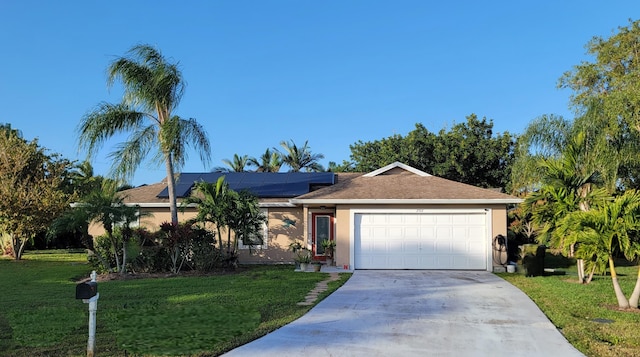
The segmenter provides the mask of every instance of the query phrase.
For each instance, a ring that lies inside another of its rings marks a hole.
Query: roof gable
[[[363,175],[363,177],[374,177],[379,175],[390,174],[396,174],[404,172],[408,172],[424,177],[432,175],[412,167],[396,161],[393,163],[371,172]]]

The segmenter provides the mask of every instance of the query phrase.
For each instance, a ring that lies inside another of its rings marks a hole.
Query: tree
[[[262,228],[267,219],[261,211],[259,205],[258,197],[245,190],[238,192],[235,198],[234,206],[231,212],[229,223],[229,228],[234,231],[234,250],[237,250],[239,241],[251,248],[257,245],[262,245],[264,241],[263,232]]]
[[[124,203],[124,196],[117,191],[114,184],[107,182],[99,190],[95,190],[88,195],[77,204],[75,209],[81,210],[88,221],[101,224],[111,244],[111,248],[116,262],[116,271],[122,274],[126,274],[127,252],[127,244],[130,237],[130,225],[142,216],[138,206],[129,206]],[[115,235],[115,230],[118,226],[122,228],[122,232],[121,236]]]
[[[245,172],[246,167],[251,164],[252,160],[256,160],[246,155],[242,155],[234,154],[234,155],[232,160],[226,159],[221,160],[228,167],[218,167],[213,170],[219,172]]]
[[[579,117],[589,112],[598,114],[592,116],[603,136],[607,137],[610,145],[622,155],[610,161],[619,166],[614,179],[624,188],[640,187],[640,161],[637,155],[640,143],[640,82],[638,74],[640,70],[640,21],[630,21],[627,27],[618,27],[618,32],[607,38],[595,36],[586,44],[587,54],[595,58],[591,61],[584,61],[563,75],[558,82],[558,87],[572,90],[571,105]]]
[[[131,132],[130,140],[120,144],[110,156],[114,161],[111,173],[118,179],[129,178],[152,148],[156,148],[155,162],[164,162],[166,171],[172,224],[178,222],[175,186],[175,172],[181,168],[187,158],[187,147],[191,146],[199,152],[202,162],[209,163],[210,144],[204,129],[195,119],[184,119],[172,114],[177,107],[183,94],[185,85],[177,64],[168,62],[159,51],[148,45],[136,45],[127,52],[128,56],[116,59],[108,68],[108,88],[118,79],[124,86],[124,100],[118,104],[102,103],[94,110],[83,117],[79,126],[79,147],[87,150],[89,156],[93,155],[104,142],[118,133]]]
[[[282,152],[279,151],[282,163],[286,164],[290,168],[290,172],[310,171],[313,172],[323,171],[322,165],[318,161],[324,158],[324,154],[313,154],[306,140],[302,147],[298,147],[292,139],[290,142],[282,141],[280,144],[283,150]]]
[[[229,188],[222,175],[215,183],[197,182],[193,194],[182,202],[182,207],[192,204],[198,205],[198,212],[194,220],[203,223],[209,223],[215,226],[217,231],[220,251],[226,256],[226,260],[230,263],[236,258],[238,242],[251,246],[262,243],[262,223],[267,219],[260,211],[258,198],[246,191],[237,192]],[[226,252],[223,247],[222,230],[227,231]],[[232,241],[232,231],[234,234]]]
[[[443,129],[438,134],[434,151],[434,166],[432,172],[439,176],[482,187],[498,187],[503,188],[508,184],[511,163],[513,159],[514,137],[508,133],[493,135],[493,123],[485,118],[479,119],[475,114],[471,114],[467,119],[466,123],[456,124],[448,132]]]
[[[215,183],[211,183],[202,181],[196,182],[192,194],[183,200],[181,206],[183,209],[192,203],[198,205],[198,212],[194,220],[198,222],[209,223],[216,227],[220,252],[223,252],[221,233],[223,228],[227,227],[229,218],[231,195],[228,183],[224,181],[224,176],[220,176]]]
[[[57,155],[47,155],[44,149],[38,145],[37,139],[29,142],[19,136],[17,131],[5,131],[6,135],[0,135],[0,230],[10,235],[13,255],[16,260],[21,259],[27,242],[32,241],[37,234],[45,232],[53,220],[58,216],[68,207],[70,196],[65,190],[67,173],[71,166],[69,161],[61,158]]]
[[[579,241],[566,241],[568,237],[562,234],[556,234],[561,221],[567,215],[575,211],[588,211],[592,204],[609,196],[606,190],[598,187],[602,185],[601,177],[595,166],[589,163],[598,162],[590,156],[591,152],[586,145],[586,137],[584,132],[580,132],[568,139],[566,146],[558,157],[538,158],[537,164],[540,180],[540,187],[527,195],[522,205],[524,213],[530,213],[533,221],[539,229],[537,239],[540,244],[550,244],[553,248],[564,249],[570,257],[574,257],[574,248]],[[585,281],[583,260],[578,260],[578,267],[579,281],[588,283],[592,275]]]
[[[576,252],[577,256],[600,265],[608,264],[614,290],[620,308],[638,307],[638,298],[640,294],[640,269],[636,284],[630,300],[626,298],[617,279],[614,259],[617,252],[621,252],[628,259],[633,260],[640,254],[640,243],[632,236],[640,231],[640,194],[634,190],[629,190],[615,199],[589,211],[576,211],[566,216],[563,220],[558,233],[568,237],[567,241],[580,241]]]
[[[328,164],[327,171],[330,172],[353,172],[354,168],[353,167],[353,163],[349,161],[345,160],[340,164],[335,163],[337,162],[331,161]]]
[[[249,165],[256,167],[256,172],[279,172],[281,167],[283,163],[281,157],[277,151],[272,151],[268,148],[265,153],[260,156],[259,161],[255,158],[249,158]]]
[[[350,146],[354,172],[369,172],[396,161],[401,162],[437,176],[481,187],[505,187],[509,180],[510,165],[513,159],[514,138],[510,133],[493,134],[493,122],[484,118],[480,119],[474,114],[470,114],[464,123],[456,124],[449,130],[442,129],[436,134],[432,133],[421,124],[416,124],[415,129],[404,136],[398,134],[371,142],[358,142]]]
[[[74,166],[70,173],[69,180],[73,191],[77,198],[81,198],[96,190],[101,189],[104,178],[101,176],[94,176],[94,172],[93,167],[89,161],[84,161]]]
[[[569,88],[574,92],[571,97],[571,103],[577,113],[581,113],[588,109],[595,102],[599,102],[602,106],[602,112],[611,123],[623,124],[640,132],[640,78],[637,74],[640,70],[640,21],[630,21],[628,26],[618,28],[618,33],[608,38],[595,36],[586,44],[587,54],[595,56],[595,61],[589,62],[585,61],[563,74],[557,85],[562,88]]]

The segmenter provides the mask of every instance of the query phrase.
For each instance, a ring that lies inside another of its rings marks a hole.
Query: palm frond
[[[116,134],[138,129],[142,124],[145,114],[131,109],[128,105],[120,104],[116,105],[104,102],[99,104],[97,108],[83,117],[77,129],[79,136],[79,147],[87,151],[88,156],[92,156],[104,142]]]
[[[156,127],[152,124],[131,134],[127,141],[118,145],[115,151],[108,156],[113,160],[114,164],[111,169],[110,175],[114,177],[120,182],[126,182],[133,174],[135,170],[145,158],[150,150],[154,147],[157,135]]]

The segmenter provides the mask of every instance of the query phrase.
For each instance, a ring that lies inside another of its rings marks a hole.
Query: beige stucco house
[[[336,242],[335,265],[347,269],[424,269],[503,270],[504,253],[497,253],[493,243],[495,236],[507,234],[507,210],[509,205],[521,202],[518,198],[492,190],[484,189],[437,177],[397,162],[369,173],[272,173],[182,174],[177,185],[177,196],[188,196],[195,181],[211,176],[225,175],[232,189],[247,188],[259,197],[261,207],[269,218],[265,228],[265,245],[252,249],[240,246],[240,263],[291,263],[294,255],[288,250],[290,244],[297,241],[307,246],[317,259],[323,259],[321,241],[328,238]],[[141,220],[141,225],[155,230],[161,222],[170,220],[168,200],[166,196],[166,184],[158,183],[124,191],[127,204],[139,205],[140,210],[154,214]],[[181,221],[194,217],[197,207],[189,207],[178,215]]]

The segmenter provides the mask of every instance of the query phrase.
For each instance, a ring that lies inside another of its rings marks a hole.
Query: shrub
[[[205,272],[211,271],[221,266],[224,258],[215,245],[216,244],[215,233],[201,228],[194,228],[194,236],[191,243],[189,259],[189,265],[192,269]]]

